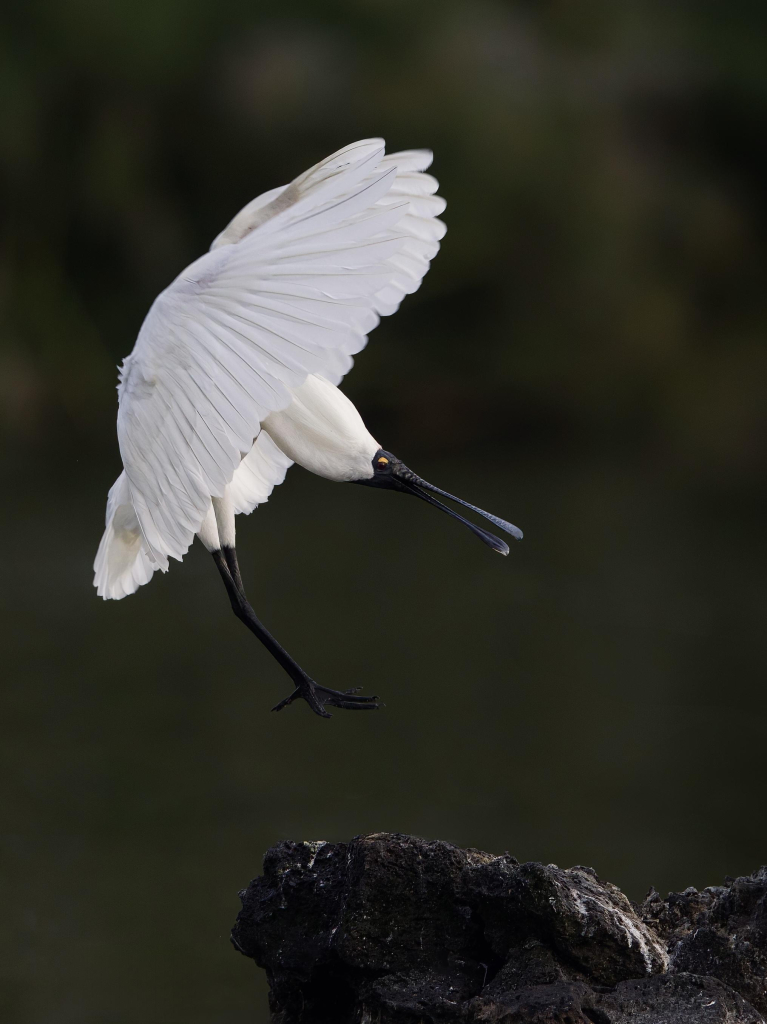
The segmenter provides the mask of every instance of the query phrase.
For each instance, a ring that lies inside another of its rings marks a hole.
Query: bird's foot
[[[360,688],[355,688],[344,691],[336,691],[317,684],[308,679],[300,681],[293,693],[272,708],[273,711],[279,711],[298,699],[304,699],[315,714],[327,718],[332,717],[325,709],[325,704],[347,710],[374,710],[381,706],[376,696],[364,696],[358,695]]]

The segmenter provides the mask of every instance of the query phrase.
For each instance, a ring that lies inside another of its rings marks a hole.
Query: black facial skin
[[[395,456],[389,452],[379,449],[373,458],[372,463],[374,474],[372,478],[355,482],[363,485],[399,491],[416,496],[445,512],[465,525],[486,544],[500,554],[507,555],[509,551],[508,545],[501,539],[474,524],[431,495],[438,494],[476,512],[490,521],[498,528],[510,534],[517,540],[522,538],[522,533],[517,527],[442,490],[419,477]]]

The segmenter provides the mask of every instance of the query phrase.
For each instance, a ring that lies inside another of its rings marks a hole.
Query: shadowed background
[[[0,847],[2,892],[0,1006],[4,1020],[26,1024],[194,1024],[266,1019],[265,982],[228,944],[239,889],[259,870],[262,851],[282,837],[337,840],[368,830],[402,830],[546,862],[591,864],[638,899],[646,889],[712,885],[766,861],[765,510],[767,323],[767,8],[758,3],[548,2],[255,2],[251,0],[29,0],[5,4],[0,19],[0,427],[3,441],[2,684],[0,691]],[[302,704],[270,717],[288,681],[233,616],[210,558],[199,548],[126,602],[100,603],[90,583],[108,488],[120,470],[114,427],[116,371],[151,301],[248,200],[351,141],[380,133],[391,149],[432,146],[449,230],[431,274],[395,317],[382,321],[345,385],[377,439],[428,479],[518,523],[527,535],[504,561],[451,521],[401,496],[330,484],[294,468],[268,504],[238,523],[242,568],[257,612],[318,681],[380,693],[388,706],[377,714],[315,719]]]

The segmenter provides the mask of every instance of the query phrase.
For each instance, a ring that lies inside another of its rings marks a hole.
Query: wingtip
[[[384,139],[379,137],[373,137],[365,139],[359,140],[344,147],[333,154],[329,159],[343,155],[347,155],[359,150],[366,150],[372,153],[379,152],[384,153],[386,144]]]

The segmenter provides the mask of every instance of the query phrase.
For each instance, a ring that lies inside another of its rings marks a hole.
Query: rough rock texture
[[[699,892],[691,887],[680,894],[670,894],[665,900],[652,890],[641,908],[642,918],[666,943],[670,956],[670,969],[715,977],[743,995],[763,1014],[767,1014],[767,867],[763,867],[751,876],[728,880],[725,887],[711,887]]]
[[[266,853],[263,875],[241,893],[243,908],[231,935],[235,947],[267,971],[274,1024],[690,1024],[767,1024],[767,868],[722,887],[661,897],[653,891],[638,909],[613,884],[602,882],[591,868],[519,863],[507,854],[498,856],[404,835],[372,834],[341,844],[283,842]]]

